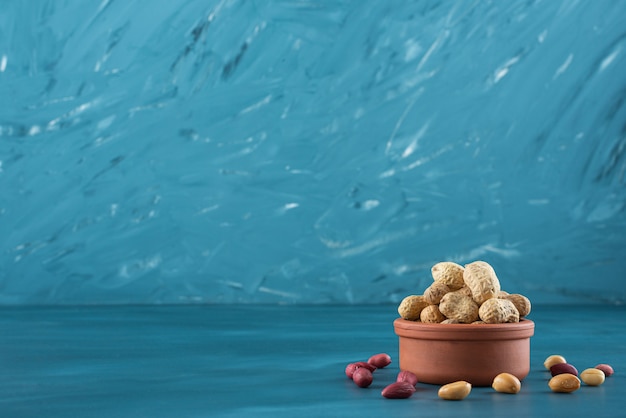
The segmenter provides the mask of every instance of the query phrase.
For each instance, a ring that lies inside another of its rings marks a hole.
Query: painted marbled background
[[[623,303],[626,299],[626,1],[262,1],[0,0],[0,304],[135,303],[395,303],[408,294],[420,293],[431,280],[429,268],[438,261],[490,261],[506,290],[524,293],[536,303]]]

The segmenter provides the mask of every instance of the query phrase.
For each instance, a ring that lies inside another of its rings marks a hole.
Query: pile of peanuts
[[[550,371],[552,377],[547,384],[553,392],[570,393],[578,390],[581,386],[581,381],[589,386],[598,386],[603,384],[606,377],[610,377],[614,372],[612,366],[603,363],[599,364],[592,368],[588,368],[579,374],[577,369],[571,364],[561,355],[550,355],[544,362],[544,367]]]
[[[520,294],[510,294],[502,289],[498,278],[492,266],[484,261],[476,261],[462,266],[454,262],[444,261],[436,264],[432,267],[431,271],[434,282],[426,289],[422,295],[411,295],[404,298],[397,309],[402,319],[427,323],[460,323],[464,324],[477,323],[495,324],[517,322],[529,314],[531,309],[531,304],[528,298]]]

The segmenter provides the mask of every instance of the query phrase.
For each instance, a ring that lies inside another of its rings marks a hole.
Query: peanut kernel
[[[583,371],[580,375],[580,379],[587,385],[592,386],[598,386],[604,383],[605,379],[605,375],[603,371],[599,369],[595,368],[588,368]]]
[[[549,355],[551,356],[547,357],[543,364],[544,364],[544,366],[547,370],[551,370],[549,369],[556,364],[567,363],[566,359],[563,356],[559,355]]]
[[[553,392],[569,393],[578,390],[580,387],[580,379],[574,375],[568,373],[564,373],[555,376],[551,378],[548,384],[550,388]]]
[[[461,400],[468,396],[471,392],[472,386],[469,382],[463,381],[457,381],[442,386],[438,391],[438,396],[443,399],[450,400]]]
[[[513,394],[517,394],[521,389],[521,383],[519,379],[515,376],[509,373],[501,373],[495,377],[492,384],[492,388],[498,392],[505,393]]]

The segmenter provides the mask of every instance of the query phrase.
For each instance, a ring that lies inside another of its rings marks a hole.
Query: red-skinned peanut
[[[389,385],[384,388],[381,393],[383,397],[390,399],[404,399],[410,397],[416,390],[415,386],[408,382],[403,381],[399,382],[396,382]]]
[[[594,367],[604,372],[605,376],[608,377],[614,374],[614,370],[611,365],[605,364],[599,364]]]
[[[353,375],[356,369],[360,368],[360,367],[368,369],[370,372],[374,372],[376,369],[376,367],[366,362],[360,361],[358,362],[354,362],[347,365],[345,369],[346,376],[351,379],[353,379]]]
[[[400,371],[398,374],[396,381],[399,382],[407,382],[414,386],[418,383],[418,380],[415,374],[409,371]]]
[[[353,377],[354,372],[358,367],[356,363],[351,363],[347,365],[345,369],[346,376],[350,379],[354,378]]]
[[[391,358],[388,354],[384,353],[380,353],[374,355],[369,358],[367,362],[377,368],[383,368],[391,364],[392,360]]]
[[[363,367],[358,367],[355,371],[353,375],[353,380],[356,385],[360,387],[365,388],[371,385],[373,381],[373,377],[372,373],[368,369]]]
[[[373,373],[376,369],[377,367],[367,362],[363,361],[360,361],[355,363],[357,366],[358,367],[362,367],[367,369],[371,372]]]
[[[574,374],[572,375],[578,376],[578,372],[576,368],[572,365],[568,363],[561,363],[553,365],[550,369],[551,375],[554,376],[565,373]]]

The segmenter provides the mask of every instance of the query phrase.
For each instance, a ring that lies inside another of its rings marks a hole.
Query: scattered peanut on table
[[[568,373],[578,376],[578,370],[572,365],[568,363],[559,363],[550,367],[550,372],[552,376],[555,376],[559,374]]]
[[[563,373],[557,375],[553,377],[549,380],[548,384],[551,390],[555,392],[568,393],[574,392],[580,388],[580,379],[576,376],[572,374],[568,373]]]
[[[457,381],[441,386],[438,392],[438,396],[443,399],[448,400],[461,400],[467,397],[471,393],[472,386],[469,382],[465,381]]]
[[[599,364],[594,367],[604,372],[605,376],[608,377],[614,374],[614,370],[611,365],[605,364]]]
[[[413,395],[416,391],[415,386],[409,382],[405,381],[397,381],[388,385],[381,391],[381,395],[386,398],[391,399],[404,399],[408,398]]]
[[[519,379],[515,376],[509,373],[499,373],[494,379],[492,384],[492,388],[498,392],[505,393],[513,394],[517,394],[521,389],[521,383]]]
[[[601,363],[592,368],[588,368],[579,374],[577,369],[572,364],[568,363],[564,357],[560,355],[555,354],[547,357],[544,362],[544,367],[549,370],[552,377],[549,382],[550,388],[555,392],[562,392],[569,393],[575,391],[580,387],[581,381],[588,386],[598,386],[603,384],[606,377],[611,376],[614,372],[613,368],[607,364]]]
[[[605,382],[605,374],[602,370],[595,368],[589,368],[580,373],[580,378],[586,385],[593,386],[598,386]]]
[[[556,364],[560,364],[567,363],[566,359],[563,356],[559,355],[549,355],[544,362],[544,367],[549,370]]]

